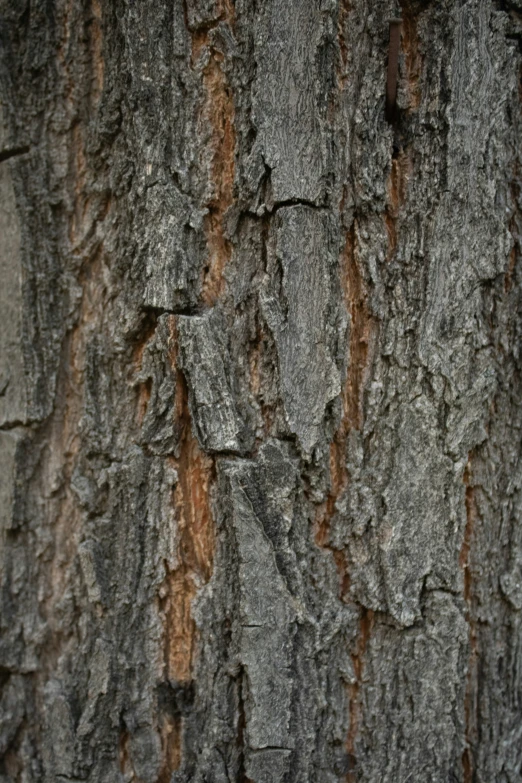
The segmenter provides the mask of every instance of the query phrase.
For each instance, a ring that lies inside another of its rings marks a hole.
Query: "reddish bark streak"
[[[347,752],[350,759],[355,758],[355,744],[359,726],[361,714],[361,691],[364,669],[364,660],[367,647],[372,631],[374,620],[374,611],[367,609],[363,609],[361,614],[359,632],[357,640],[357,646],[355,652],[352,656],[352,660],[355,676],[355,680],[349,687],[349,706],[350,726],[347,739]],[[350,771],[346,779],[347,783],[355,782],[356,779],[354,771]]]
[[[191,610],[192,601],[198,590],[211,578],[214,549],[214,529],[209,500],[209,488],[214,469],[213,461],[200,448],[192,432],[186,384],[182,373],[177,369],[174,414],[181,427],[181,443],[178,457],[171,460],[179,476],[173,498],[177,529],[177,566],[168,572],[160,592],[162,596],[160,607],[164,617],[164,640],[166,679],[185,684],[191,680],[196,634],[196,629]],[[179,765],[181,757],[181,722],[165,718],[161,731],[164,754],[164,762],[159,782],[170,780],[169,776]],[[170,359],[172,366],[176,369],[177,349],[176,323],[174,316],[169,323],[171,332]]]
[[[377,324],[368,307],[367,292],[357,256],[356,239],[356,227],[354,223],[347,235],[340,263],[342,283],[346,305],[350,318],[349,365],[342,396],[343,412],[341,422],[330,447],[330,492],[326,501],[317,509],[316,524],[316,544],[324,548],[329,548],[330,523],[335,511],[336,502],[345,490],[349,480],[349,475],[346,465],[346,453],[347,441],[350,431],[362,429],[364,418],[363,398],[372,360],[372,347],[375,341]],[[347,751],[350,762],[354,757],[355,742],[360,720],[360,695],[365,653],[373,623],[373,612],[363,607],[356,650],[352,657],[356,680],[348,688],[350,727],[347,739]],[[347,554],[343,551],[332,550],[339,575],[341,599],[347,600],[350,584]],[[355,780],[351,771],[347,776],[346,781]]]
[[[158,778],[157,783],[170,783],[173,772],[179,768],[181,761],[181,731],[182,725],[181,718],[175,718],[170,715],[163,714],[160,728],[160,732],[162,744],[163,762]]]
[[[353,226],[347,237],[342,260],[342,271],[345,298],[351,318],[349,368],[343,396],[343,419],[338,435],[345,441],[350,429],[362,430],[363,422],[363,394],[368,377],[371,360],[370,349],[376,333],[376,321],[370,313],[367,300],[367,292],[357,256],[355,226]],[[342,467],[343,482],[346,478]]]
[[[330,446],[330,492],[325,503],[318,508],[316,519],[316,543],[322,547],[328,547],[331,518],[335,512],[335,504],[346,488],[349,478],[346,466],[346,448],[348,436],[352,429],[361,430],[363,423],[363,396],[371,362],[371,349],[376,333],[376,322],[369,312],[366,288],[361,273],[356,250],[355,224],[347,235],[340,263],[342,283],[346,306],[350,317],[349,367],[342,395],[343,414],[340,425]],[[343,552],[334,552],[334,558],[339,571],[341,596],[345,597],[349,589],[349,576],[347,572],[347,558]]]
[[[419,107],[421,100],[420,86],[422,71],[422,61],[419,50],[419,41],[417,29],[417,23],[418,11],[414,10],[412,0],[402,0],[401,4],[402,12],[402,50],[404,55],[407,83],[409,95],[409,109],[413,110]]]
[[[196,68],[204,51],[209,50],[208,62],[203,69],[203,82],[205,93],[205,100],[202,111],[203,135],[207,134],[210,127],[210,139],[209,146],[210,158],[209,183],[210,195],[207,202],[208,213],[205,220],[205,227],[209,257],[203,280],[202,299],[207,306],[212,306],[220,296],[224,284],[223,271],[231,256],[231,245],[225,234],[224,222],[227,211],[233,203],[233,189],[235,173],[235,110],[233,96],[222,67],[223,57],[222,53],[212,48],[209,35],[215,24],[209,27],[192,31],[192,65]],[[222,0],[219,21],[224,21],[232,27],[234,22],[234,6],[227,0]]]
[[[191,602],[199,586],[207,582],[211,575],[214,549],[214,532],[208,496],[213,467],[212,460],[202,452],[192,433],[186,386],[182,373],[177,372],[176,415],[182,426],[182,437],[179,457],[173,461],[178,474],[178,480],[173,497],[178,531],[178,566],[167,576],[166,637],[166,652],[168,679],[183,682],[190,681],[195,631],[195,625],[191,615]]]
[[[48,505],[47,515],[52,522],[52,552],[44,598],[41,609],[51,632],[50,643],[42,657],[46,664],[40,673],[42,678],[47,677],[47,670],[52,671],[60,654],[65,634],[56,618],[56,612],[71,580],[71,570],[74,566],[82,533],[81,524],[82,515],[77,495],[70,486],[81,444],[80,422],[84,412],[84,375],[88,346],[94,333],[102,328],[105,309],[105,288],[102,281],[103,275],[104,247],[102,242],[92,249],[85,259],[78,280],[83,291],[76,323],[63,343],[55,411],[46,428],[45,460],[43,464],[41,493]],[[74,237],[74,231],[84,232],[86,220],[83,209],[88,191],[87,170],[81,144],[73,130],[73,153],[68,174],[69,193],[74,209],[68,214],[68,235]],[[107,215],[107,209],[104,203],[100,213],[100,221]]]
[[[134,779],[134,773],[131,766],[129,750],[129,741],[130,739],[128,731],[123,730],[120,735],[118,750],[118,757],[120,770],[123,774],[128,776],[131,775]]]

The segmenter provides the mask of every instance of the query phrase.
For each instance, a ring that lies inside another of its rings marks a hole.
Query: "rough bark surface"
[[[522,174],[521,68],[522,2],[516,0],[265,0],[114,0],[2,0],[0,156],[0,564],[0,783],[338,783],[522,782]],[[385,112],[389,19],[402,15],[396,107]]]

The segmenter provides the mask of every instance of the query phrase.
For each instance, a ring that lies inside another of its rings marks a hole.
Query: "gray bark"
[[[0,125],[0,563],[0,783],[335,783],[339,781],[511,783],[522,780],[522,306],[521,73],[522,3],[518,0],[322,0],[164,0],[99,2],[3,0],[0,26],[2,102]],[[396,107],[385,111],[389,18],[402,14]]]

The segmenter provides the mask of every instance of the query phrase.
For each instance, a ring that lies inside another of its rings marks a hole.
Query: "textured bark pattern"
[[[0,495],[1,550],[0,634],[0,783],[335,783],[339,781],[506,783],[522,782],[522,223],[520,86],[522,2],[493,0],[266,0],[149,0],[145,3],[5,0],[1,3],[0,232]],[[389,19],[402,15],[396,107],[385,112]]]

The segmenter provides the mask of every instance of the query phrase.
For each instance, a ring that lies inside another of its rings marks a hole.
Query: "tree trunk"
[[[4,94],[0,127],[0,502],[1,508],[0,783],[249,783],[522,782],[522,247],[521,0],[315,0],[39,0],[3,0],[1,77]],[[401,35],[395,72],[394,31]]]

